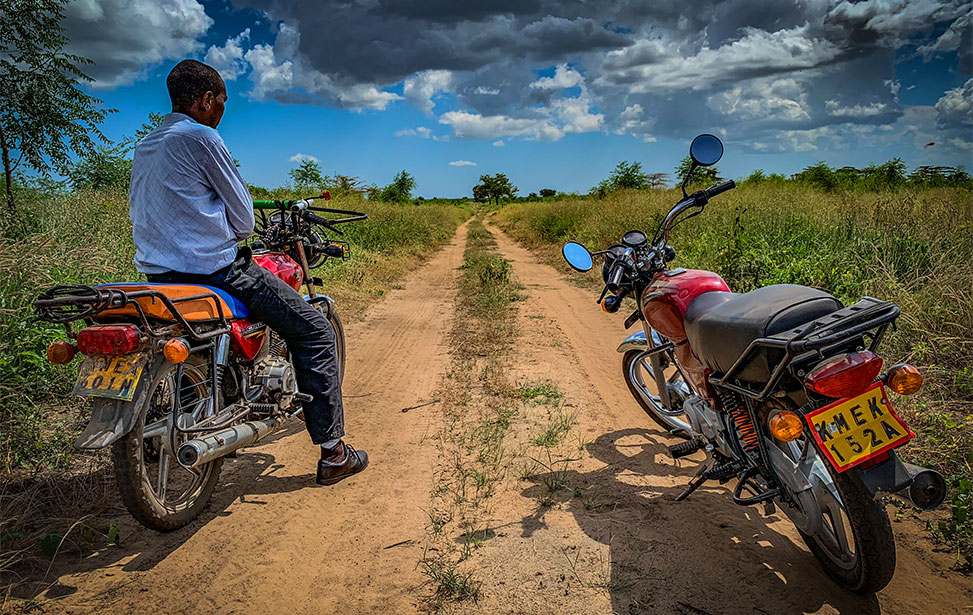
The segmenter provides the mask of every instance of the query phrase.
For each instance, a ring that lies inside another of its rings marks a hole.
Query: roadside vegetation
[[[890,300],[903,310],[897,326],[882,346],[889,365],[905,360],[919,366],[927,382],[920,393],[912,397],[897,397],[894,403],[918,435],[903,451],[915,462],[941,470],[951,485],[946,515],[922,515],[934,533],[947,542],[967,569],[973,564],[973,522],[969,508],[973,493],[973,212],[973,196],[967,186],[970,177],[961,169],[921,169],[907,177],[903,166],[894,161],[865,170],[833,169],[819,163],[792,179],[755,172],[736,189],[713,200],[703,214],[673,231],[670,241],[678,253],[673,265],[717,271],[737,293],[776,283],[802,284],[828,290],[848,305],[867,295]],[[681,194],[676,190],[616,190],[600,198],[572,198],[551,202],[511,204],[499,211],[498,223],[514,237],[544,254],[551,263],[567,271],[559,252],[560,244],[573,239],[597,250],[618,242],[625,230],[641,229],[651,233]],[[602,285],[598,267],[587,278],[592,285]]]
[[[497,252],[492,235],[477,217],[470,223],[459,288],[458,304],[450,335],[453,358],[441,387],[443,425],[436,437],[440,460],[435,477],[426,541],[426,552],[418,568],[431,585],[431,608],[450,610],[458,602],[479,599],[482,581],[467,561],[492,534],[489,527],[491,502],[506,475],[515,453],[508,437],[519,415],[520,391],[506,376],[509,354],[516,341],[516,305],[523,297],[522,288],[512,276],[509,262]]]

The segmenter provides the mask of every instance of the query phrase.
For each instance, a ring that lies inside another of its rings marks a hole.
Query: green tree
[[[128,188],[131,178],[132,160],[126,157],[123,148],[115,146],[98,146],[92,150],[86,153],[67,170],[67,176],[71,185],[75,190],[87,187],[101,189],[118,186]]]
[[[22,163],[47,177],[52,170],[67,172],[71,153],[85,153],[94,149],[96,141],[109,142],[97,127],[113,110],[100,109],[101,101],[82,92],[78,85],[92,80],[79,67],[92,61],[61,51],[68,41],[61,26],[66,0],[5,0],[0,6],[0,148],[5,177],[7,206],[13,211],[15,207],[12,185],[14,172]]]
[[[393,179],[392,183],[382,189],[380,198],[384,201],[391,202],[408,202],[412,200],[412,192],[416,187],[416,181],[413,176],[405,170],[401,170]]]
[[[120,187],[127,189],[130,183],[132,167],[132,158],[128,155],[146,135],[160,125],[164,117],[162,113],[150,113],[148,121],[142,124],[132,136],[124,138],[118,146],[98,146],[86,152],[76,161],[70,164],[66,174],[73,188],[78,189],[86,187],[97,189]]]
[[[539,196],[543,198],[550,197],[552,197],[556,195],[556,190],[552,189],[541,189],[539,192]]]
[[[611,173],[604,188],[610,191],[622,189],[643,189],[647,187],[649,178],[647,174],[643,172],[641,163],[636,162],[620,161],[616,166]]]
[[[481,175],[479,184],[473,188],[474,200],[482,200],[495,201],[499,205],[502,198],[512,199],[518,191],[518,187],[514,186],[504,173],[499,173],[495,175]]]
[[[721,180],[718,170],[715,166],[706,167],[697,166],[693,173],[693,183],[714,183]],[[681,183],[685,180],[693,164],[692,158],[688,156],[683,159],[675,170],[675,174],[678,182]]]
[[[299,191],[306,191],[312,189],[319,189],[325,182],[321,172],[320,164],[314,160],[307,159],[300,162],[298,166],[292,169],[288,173],[295,185],[295,188]]]

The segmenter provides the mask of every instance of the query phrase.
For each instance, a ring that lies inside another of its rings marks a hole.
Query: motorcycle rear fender
[[[624,354],[631,350],[645,351],[649,348],[644,330],[634,333],[626,338],[617,348],[617,352]],[[655,346],[663,345],[663,342],[659,335],[653,329],[652,333]]]
[[[148,363],[143,372],[143,376],[137,385],[132,401],[128,401],[104,398],[91,398],[91,416],[87,425],[75,443],[76,449],[93,450],[105,448],[129,433],[134,426],[140,414],[146,410],[151,393],[155,387],[156,376],[164,359],[160,354]]]

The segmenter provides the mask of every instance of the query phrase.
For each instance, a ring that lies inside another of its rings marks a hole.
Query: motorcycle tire
[[[191,493],[184,500],[167,505],[164,494],[161,500],[152,485],[152,478],[148,470],[149,463],[160,463],[159,451],[151,453],[143,436],[149,408],[160,385],[178,366],[165,361],[159,372],[154,375],[152,391],[145,406],[139,409],[139,416],[134,426],[128,433],[113,444],[112,455],[115,477],[121,499],[127,510],[139,523],[148,528],[163,532],[173,531],[187,525],[200,514],[208,503],[217,485],[223,462],[222,457],[199,467],[199,478],[190,484]],[[186,472],[172,457],[168,464],[169,471]],[[192,356],[184,365],[199,368],[203,362]],[[201,381],[192,385],[196,387],[205,386],[206,392],[210,388]],[[168,471],[166,475],[168,486]]]
[[[843,587],[855,593],[866,594],[878,592],[889,584],[894,574],[896,563],[894,537],[888,515],[882,502],[873,498],[857,478],[848,474],[835,472],[828,468],[841,499],[853,535],[855,550],[855,561],[853,566],[845,567],[838,565],[812,536],[801,532],[803,540],[829,576]]]

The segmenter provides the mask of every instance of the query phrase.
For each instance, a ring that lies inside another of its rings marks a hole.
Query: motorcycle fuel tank
[[[686,312],[691,302],[701,294],[713,291],[729,292],[729,288],[724,280],[718,275],[709,271],[676,269],[660,272],[642,294],[641,303],[644,316],[652,327],[675,344],[683,344],[686,340],[684,321]]]
[[[253,255],[252,260],[258,265],[268,270],[293,288],[299,291],[303,283],[303,273],[300,266],[291,258],[286,254],[275,252],[266,252]]]

